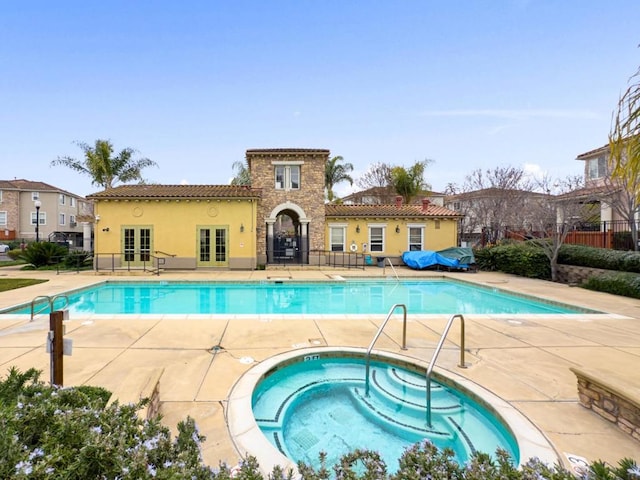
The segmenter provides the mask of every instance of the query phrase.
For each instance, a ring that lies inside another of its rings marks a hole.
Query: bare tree
[[[558,255],[569,234],[573,231],[592,214],[593,205],[590,198],[575,195],[575,192],[580,191],[583,179],[578,176],[571,176],[561,180],[552,181],[550,177],[546,176],[537,182],[537,187],[544,195],[530,199],[527,206],[530,213],[531,233],[530,241],[540,246],[549,260],[550,264],[552,281],[557,281],[558,267]]]
[[[379,162],[371,164],[366,172],[360,177],[356,181],[357,186],[363,189],[366,189],[378,187],[389,187],[392,183],[391,176],[392,166],[383,162]]]
[[[530,197],[540,195],[532,191],[533,183],[522,168],[507,166],[484,170],[480,169],[475,170],[465,177],[465,181],[461,190],[454,184],[446,186],[449,192],[460,192],[451,197],[449,202],[453,201],[456,210],[464,215],[460,228],[462,238],[468,238],[482,232],[484,242],[494,243],[501,239],[512,231],[517,234],[523,232],[530,223],[528,218],[526,205]]]
[[[638,231],[636,218],[640,209],[640,70],[629,79],[631,84],[620,99],[613,117],[611,131],[609,135],[609,149],[608,164],[611,174],[605,177],[606,190],[605,194],[611,207],[623,218],[627,221],[630,228],[634,250],[638,251]]]

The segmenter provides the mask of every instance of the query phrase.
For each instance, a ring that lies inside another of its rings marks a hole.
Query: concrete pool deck
[[[508,402],[534,423],[552,443],[564,464],[569,467],[568,454],[615,463],[625,456],[640,460],[640,442],[578,403],[576,378],[569,367],[614,371],[631,386],[640,387],[640,301],[559,284],[491,272],[468,273],[424,272],[396,268],[400,277],[450,277],[601,311],[608,314],[548,315],[466,315],[466,369],[458,368],[459,323],[455,322],[435,369],[448,370],[476,382]],[[214,318],[206,315],[126,316],[73,318],[66,322],[66,338],[73,339],[73,355],[64,357],[64,385],[96,384],[115,391],[133,367],[164,368],[160,382],[161,411],[166,424],[175,430],[175,424],[190,415],[207,438],[202,450],[205,461],[216,466],[220,460],[234,465],[245,452],[236,452],[224,420],[229,391],[240,376],[255,364],[276,354],[310,346],[367,347],[386,312],[379,317],[343,319],[324,315],[306,315],[293,319],[276,316]],[[0,309],[27,302],[40,295],[52,295],[107,280],[266,280],[271,279],[330,280],[333,276],[383,278],[393,275],[392,270],[373,267],[362,270],[287,270],[180,272],[130,277],[97,275],[93,272],[73,273],[29,272],[7,267],[0,269],[0,277],[48,279],[46,283],[0,293]],[[0,316],[0,376],[4,377],[11,365],[23,370],[33,367],[43,371],[42,379],[49,380],[49,357],[44,348],[49,316],[30,321],[9,316]],[[400,349],[402,320],[391,320],[375,348],[428,362],[450,315],[414,315],[408,311],[407,352]]]

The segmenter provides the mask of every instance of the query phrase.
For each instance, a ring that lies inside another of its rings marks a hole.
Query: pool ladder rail
[[[426,418],[427,424],[430,428],[432,426],[431,415],[431,380],[432,372],[438,356],[442,348],[447,335],[455,319],[459,318],[461,322],[460,356],[459,368],[466,368],[465,361],[465,326],[463,314],[455,314],[450,317],[448,321],[430,362],[426,374]]]
[[[59,294],[61,295],[48,296],[44,295],[35,297],[31,302],[30,307],[30,321],[33,321],[35,315],[40,313],[46,309],[46,306],[39,310],[35,312],[35,307],[38,302],[46,299],[48,302],[48,307],[50,312],[54,312],[54,307],[55,301],[59,299],[64,299],[64,304],[58,309],[62,310],[69,306],[69,299],[67,295]]]
[[[403,328],[402,343],[401,350],[407,350],[406,343],[406,331],[407,309],[405,304],[394,304],[389,311],[386,318],[380,326],[372,340],[367,348],[366,357],[365,387],[365,395],[369,396],[370,358],[372,349],[394,312],[398,308],[402,308],[403,312]]]
[[[426,372],[425,378],[426,382],[426,419],[428,427],[432,427],[431,414],[431,380],[433,369],[448,333],[455,319],[459,317],[461,324],[460,359],[459,368],[466,368],[465,361],[465,324],[463,314],[454,314],[449,318],[444,331],[435,350]],[[371,352],[376,342],[396,309],[403,308],[403,321],[402,350],[407,350],[406,343],[406,325],[407,309],[405,304],[394,304],[391,308],[384,322],[381,324],[367,349],[366,354],[365,387],[365,395],[369,397],[370,383],[370,362]]]

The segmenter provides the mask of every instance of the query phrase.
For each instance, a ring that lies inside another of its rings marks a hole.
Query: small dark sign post
[[[49,337],[51,357],[51,383],[59,386],[63,386],[63,353],[64,349],[63,332],[63,323],[64,311],[54,311],[50,313],[50,328]]]

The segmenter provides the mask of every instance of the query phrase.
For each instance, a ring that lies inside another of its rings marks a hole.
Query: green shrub
[[[640,274],[625,272],[608,272],[601,275],[593,276],[580,286],[588,289],[598,291],[634,298],[640,298]]]
[[[37,268],[57,263],[68,254],[67,249],[51,242],[35,242],[28,245],[18,256],[18,258],[23,260]]]
[[[88,262],[91,258],[92,253],[84,251],[70,251],[64,258],[64,265],[66,268],[75,269],[83,268]]]
[[[580,266],[612,270],[640,273],[640,252],[615,250],[591,247],[580,245],[574,245],[564,244],[559,251],[558,263],[569,265]]]
[[[498,245],[476,250],[474,254],[477,266],[482,270],[497,271],[514,274],[531,278],[543,279],[547,280],[551,278],[550,263],[542,248],[532,243],[525,242]]]

